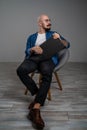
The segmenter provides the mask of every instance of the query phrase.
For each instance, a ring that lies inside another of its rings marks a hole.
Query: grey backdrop
[[[43,13],[48,14],[52,21],[52,30],[55,30],[64,36],[71,44],[70,52],[70,54],[71,52],[69,61],[76,62],[87,62],[87,39],[86,41],[87,35],[87,0],[0,0],[0,62],[9,62],[22,61],[25,55],[24,53],[26,45],[26,41],[29,35],[32,33],[36,32],[38,28],[37,25],[37,17],[41,14]]]

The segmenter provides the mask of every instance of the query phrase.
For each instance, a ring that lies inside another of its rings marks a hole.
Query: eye
[[[45,22],[50,22],[52,20],[48,19],[45,19]]]

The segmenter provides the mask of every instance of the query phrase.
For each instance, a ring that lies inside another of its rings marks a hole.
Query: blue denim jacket
[[[30,54],[30,48],[34,46],[35,46],[36,41],[38,33],[37,32],[29,36],[27,40],[25,54],[27,55],[24,57],[28,59]],[[54,33],[56,32],[54,31],[47,31],[46,34],[46,40],[50,38],[53,34]],[[57,54],[53,56],[52,59],[55,64],[58,64],[58,55]],[[63,40],[65,40],[65,38],[63,38],[60,34],[60,38]],[[67,48],[71,47],[70,46],[70,43],[68,41],[68,45]]]

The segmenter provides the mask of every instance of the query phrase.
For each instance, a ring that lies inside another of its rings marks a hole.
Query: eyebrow
[[[45,21],[51,21],[51,19],[45,19]]]

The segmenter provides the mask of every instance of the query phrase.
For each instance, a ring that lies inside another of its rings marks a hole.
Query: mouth
[[[51,26],[51,24],[48,24],[47,27]]]

